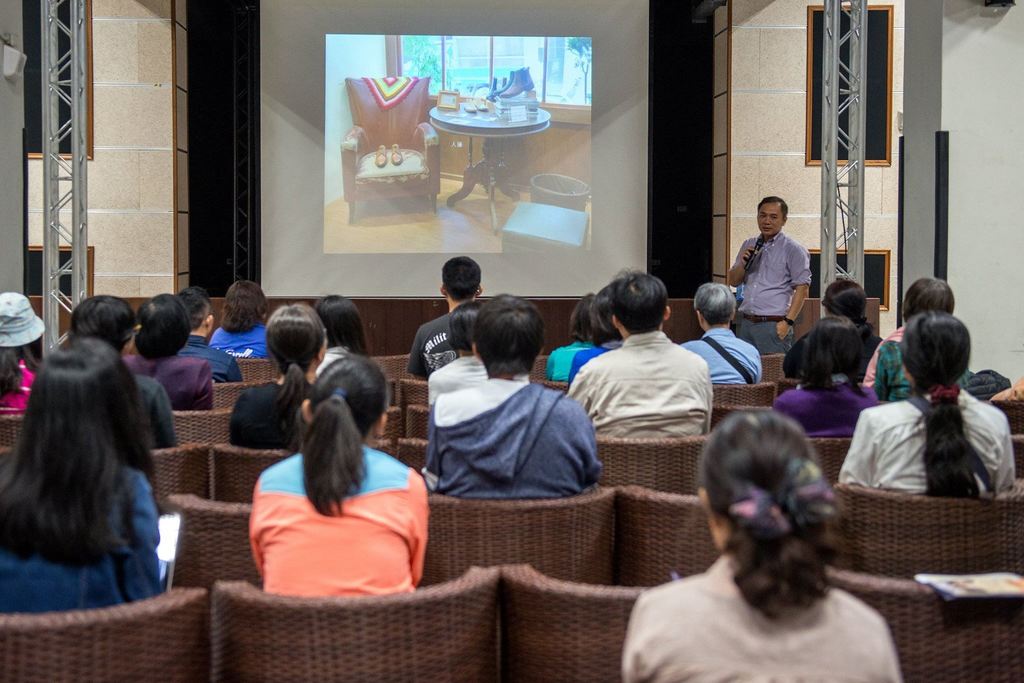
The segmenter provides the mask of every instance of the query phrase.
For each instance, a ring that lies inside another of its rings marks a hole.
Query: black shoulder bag
[[[741,376],[744,380],[746,384],[754,384],[754,378],[750,372],[734,357],[723,347],[711,337],[704,337],[702,340],[710,346],[726,360]]]

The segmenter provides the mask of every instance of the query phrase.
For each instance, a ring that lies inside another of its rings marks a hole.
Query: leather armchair
[[[354,125],[344,137],[341,146],[344,196],[349,205],[349,223],[354,222],[356,202],[425,195],[430,201],[432,209],[436,214],[436,200],[440,190],[440,151],[438,133],[428,122],[430,77],[418,81],[403,100],[389,109],[381,109],[366,82],[359,78],[346,78],[346,88]],[[380,145],[384,145],[388,153],[389,163],[382,169],[376,167],[373,160]],[[402,150],[404,161],[399,167],[390,163],[391,146],[395,144]]]

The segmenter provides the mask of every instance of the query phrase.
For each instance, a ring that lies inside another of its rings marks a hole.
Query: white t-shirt
[[[428,379],[428,403],[433,406],[439,396],[463,389],[482,384],[488,380],[486,369],[482,361],[474,356],[463,356],[431,373]]]
[[[840,473],[839,482],[920,494],[927,491],[927,478],[924,461],[925,433],[923,413],[908,401],[900,401],[866,409],[860,413],[851,444]],[[961,392],[959,398],[966,436],[989,472],[995,493],[1011,488],[1015,480],[1013,447],[1008,421],[1003,411],[979,401],[965,392]]]
[[[446,427],[462,423],[497,407],[507,400],[515,393],[530,384],[528,375],[521,375],[512,380],[500,379],[487,379],[478,385],[439,396],[433,410],[434,424],[438,427]]]

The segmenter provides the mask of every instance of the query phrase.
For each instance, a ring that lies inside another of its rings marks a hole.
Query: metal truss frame
[[[866,125],[866,81],[868,9],[868,0],[824,0],[822,92],[821,241],[821,293],[837,278],[852,279],[864,285],[864,197]],[[837,250],[845,249],[847,255],[846,268],[840,267],[837,262]],[[846,32],[842,30],[844,16],[848,21]],[[845,159],[841,158],[841,151],[845,151]]]
[[[45,354],[55,350],[64,339],[59,333],[60,312],[69,312],[86,297],[88,277],[87,152],[86,136],[88,101],[87,76],[87,0],[41,0],[41,10],[43,195],[44,199],[43,256],[43,319],[45,326],[43,349]],[[71,258],[63,264],[59,261],[62,242],[71,246]],[[67,277],[71,282],[71,296],[61,290],[61,280]],[[70,141],[70,157],[60,152],[64,141]],[[70,225],[62,214],[71,206]],[[70,116],[65,113],[62,120],[62,106],[70,110]]]
[[[260,276],[259,100],[259,19],[258,4],[252,0],[235,0],[234,7],[233,40],[233,61],[234,185],[233,253],[232,264],[233,280],[247,279],[259,282]]]

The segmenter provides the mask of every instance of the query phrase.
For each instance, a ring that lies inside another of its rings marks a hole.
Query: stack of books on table
[[[495,111],[498,116],[506,119],[510,119],[514,118],[513,114],[522,111],[519,107],[524,107],[527,119],[536,119],[538,115],[538,108],[539,104],[534,91],[525,93],[507,98],[498,96],[495,101]]]

